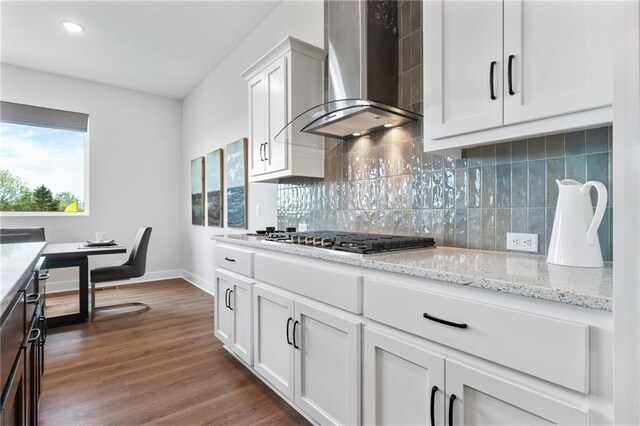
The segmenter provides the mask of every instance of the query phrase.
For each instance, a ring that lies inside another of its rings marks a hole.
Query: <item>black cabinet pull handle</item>
[[[230,290],[228,287],[225,292],[225,307],[228,308],[229,308],[228,299],[228,295]]]
[[[457,323],[449,321],[432,316],[427,313],[424,313],[423,316],[426,319],[446,325],[458,328],[465,329],[469,326],[465,323]]]
[[[300,349],[296,342],[296,328],[299,323],[300,322],[296,320],[293,325],[293,344],[294,348],[299,349]]]
[[[494,70],[497,63],[496,61],[492,61],[490,65],[490,96],[491,100],[495,100],[497,99],[495,95],[494,86]]]
[[[231,299],[232,295],[234,292],[235,291],[231,290],[229,292],[229,306],[228,306],[231,311],[235,310],[234,309],[231,305]]]
[[[41,331],[40,329],[36,329],[31,331],[28,341],[30,343],[39,340],[41,335]],[[33,337],[31,337],[31,333],[32,335],[35,331],[36,335]]]
[[[453,426],[453,412],[454,402],[456,399],[457,398],[455,394],[452,394],[450,398],[449,405],[449,426]]]
[[[260,150],[259,148],[260,156],[261,161],[264,161],[263,155],[263,151],[264,143],[263,143],[261,144],[260,145]]]
[[[293,321],[293,318],[289,317],[291,318],[288,318],[286,328],[286,339],[288,344],[291,345],[292,345],[290,338],[289,330],[290,322]]]
[[[508,59],[508,79],[509,93],[512,97],[515,93],[513,89],[512,77],[513,65],[513,61],[515,57],[515,55],[510,55]]]
[[[435,405],[434,407],[435,402],[435,398],[438,388],[437,386],[433,386],[431,390],[430,405],[430,416],[431,426],[435,426]]]
[[[270,160],[269,159],[267,155],[267,147],[269,143],[268,141],[264,143],[264,160],[266,161]]]
[[[231,262],[235,262],[236,260],[237,259],[229,258],[230,257],[225,257],[225,260]]]
[[[30,294],[26,295],[26,303],[29,304],[36,304],[40,301],[41,297],[41,294],[39,293],[32,293],[34,294]]]

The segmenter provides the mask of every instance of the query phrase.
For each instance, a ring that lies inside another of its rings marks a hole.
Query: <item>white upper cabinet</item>
[[[576,2],[572,1],[504,1],[504,71],[505,75],[504,114],[504,124],[516,123],[606,106],[612,104],[613,61],[612,50],[612,7],[605,2],[599,1]],[[511,74],[511,85],[508,79]]]
[[[512,139],[612,122],[612,85],[613,79],[612,50],[613,2],[602,1],[578,2],[573,1],[499,0],[464,1],[448,0],[425,1],[424,25],[425,31],[425,111],[428,118],[425,127],[425,151]]]
[[[278,135],[285,126],[301,113],[323,102],[323,64],[326,54],[324,50],[289,36],[241,74],[248,82],[249,124],[249,181],[274,181],[288,176],[324,177],[324,156],[323,137],[300,132],[300,124],[287,128],[282,134]]]
[[[424,98],[429,100],[431,136],[435,138],[494,127],[502,125],[502,2],[494,1],[448,1],[438,0],[425,3],[429,14],[429,21],[425,27],[430,29],[428,40],[431,56],[428,65],[430,96]]]

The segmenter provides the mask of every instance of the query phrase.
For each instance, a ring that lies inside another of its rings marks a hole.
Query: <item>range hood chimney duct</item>
[[[311,122],[304,127],[302,131],[340,139],[349,139],[355,134],[364,135],[385,127],[393,127],[420,119],[422,115],[399,108],[399,40],[398,5],[396,0],[325,0],[326,9],[328,50],[328,100],[323,109],[326,114],[315,113]]]

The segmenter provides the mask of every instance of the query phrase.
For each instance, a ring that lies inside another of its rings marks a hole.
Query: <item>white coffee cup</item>
[[[96,232],[95,236],[96,238],[96,242],[100,243],[104,242],[106,234],[106,232]]]

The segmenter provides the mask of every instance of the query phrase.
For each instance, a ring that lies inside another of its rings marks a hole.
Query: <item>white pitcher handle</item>
[[[598,181],[587,181],[580,189],[580,193],[583,195],[588,195],[591,186],[596,188],[598,195],[598,199],[593,219],[586,233],[586,241],[588,245],[594,245],[598,240],[597,231],[603,218],[607,204],[608,194],[607,190],[604,184]]]

